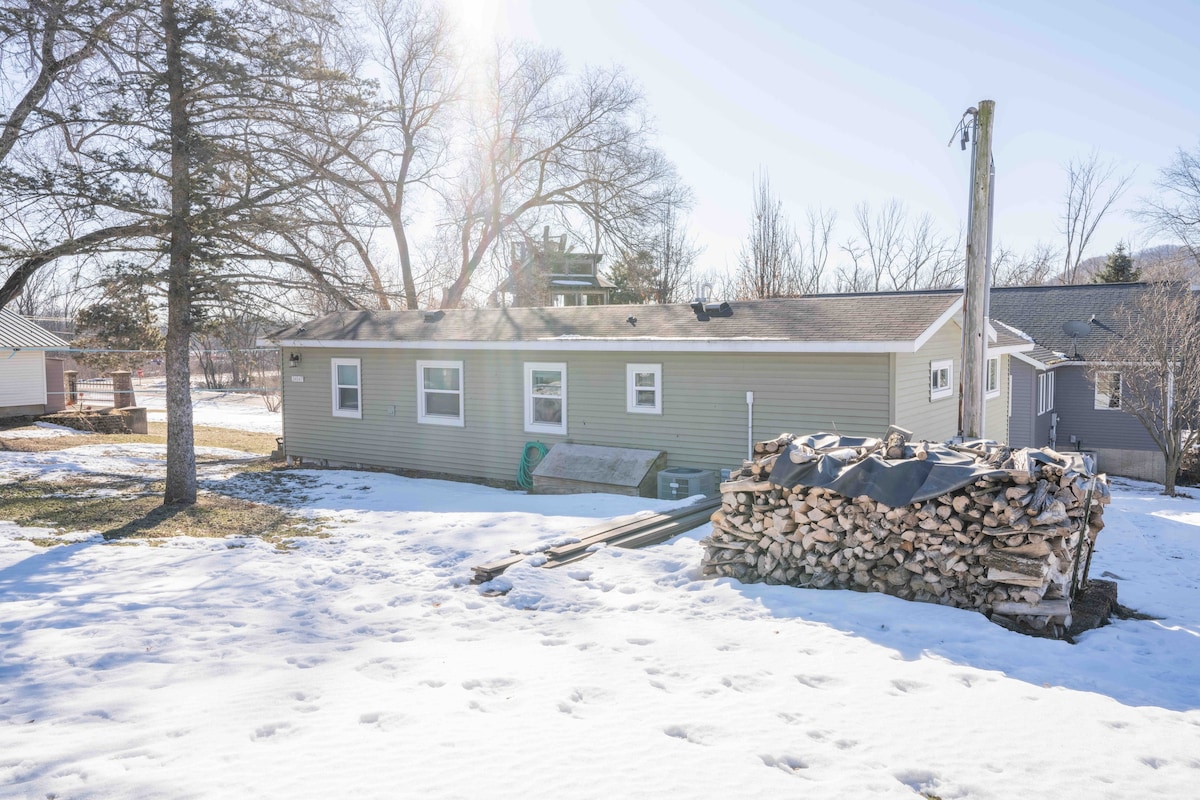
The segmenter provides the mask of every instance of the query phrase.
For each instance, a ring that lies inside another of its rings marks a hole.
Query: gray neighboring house
[[[67,350],[71,345],[26,318],[0,308],[0,417],[27,416],[39,415],[63,407],[62,361],[47,360],[45,354],[47,350]],[[48,371],[57,376],[57,381],[47,379]]]
[[[526,442],[594,444],[666,451],[668,467],[728,468],[742,463],[751,441],[789,432],[833,431],[848,435],[881,435],[892,422],[934,441],[957,434],[962,293],[952,292],[834,295],[731,303],[730,311],[699,314],[688,304],[335,313],[278,331],[270,337],[282,347],[284,452],[290,460],[335,465],[391,467],[513,481]],[[1006,439],[1008,419],[1007,375],[1010,356],[1033,346],[1012,333],[991,331],[988,369],[987,436]]]
[[[1148,288],[1143,283],[994,288],[991,293],[990,313],[997,326],[1022,335],[1035,345],[1031,350],[1015,354],[1011,369],[1012,403],[1009,425],[1012,446],[1050,446],[1058,450],[1095,453],[1098,468],[1112,474],[1160,482],[1166,477],[1163,455],[1144,427],[1134,416],[1121,409],[1119,366],[1106,374],[1103,384],[1094,385],[1088,376],[1096,354],[1121,334],[1114,314],[1119,307],[1135,302]]]

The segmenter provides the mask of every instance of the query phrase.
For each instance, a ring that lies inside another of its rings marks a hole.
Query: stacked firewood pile
[[[933,498],[890,507],[866,493],[851,497],[821,486],[780,486],[768,480],[777,459],[785,458],[796,464],[825,457],[836,458],[848,467],[867,458],[924,460],[941,445],[870,439],[865,446],[820,450],[793,442],[794,437],[787,435],[755,445],[756,457],[721,485],[722,507],[712,515],[713,533],[704,540],[703,573],[742,581],[883,592],[903,598],[978,610],[1001,622],[1042,629],[1049,623],[1070,625],[1070,600],[1085,571],[1109,496],[1105,477],[1085,474],[1053,451],[953,448],[973,457],[983,477]]]

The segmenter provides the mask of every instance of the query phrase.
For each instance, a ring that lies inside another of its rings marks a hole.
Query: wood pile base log
[[[1031,470],[1008,469],[931,500],[893,508],[864,495],[850,498],[826,488],[799,486],[787,488],[769,483],[771,466],[787,449],[786,436],[755,445],[756,456],[720,486],[722,505],[712,516],[713,533],[703,541],[702,574],[735,578],[743,582],[882,592],[907,599],[977,610],[1002,623],[1007,620],[1035,631],[1053,627],[1062,632],[1071,625],[1071,597],[1075,586],[1083,583],[1083,570],[1102,524],[1102,511],[1109,498],[1105,476],[1087,476],[1067,467],[1027,460]],[[924,445],[906,447],[910,458],[929,457]],[[995,457],[995,452],[978,454],[979,463]],[[806,452],[786,457],[807,458]]]

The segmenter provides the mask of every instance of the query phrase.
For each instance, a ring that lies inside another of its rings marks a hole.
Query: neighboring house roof
[[[1086,361],[1102,352],[1108,344],[1123,334],[1118,328],[1116,312],[1119,307],[1134,304],[1149,288],[1151,284],[1143,283],[1052,286],[993,288],[990,297],[990,316],[1023,332],[1049,353],[1048,359],[1063,354],[1058,360],[1038,360],[1050,365],[1064,361]],[[1069,320],[1088,324],[1090,330],[1086,335],[1074,337],[1063,328]]]
[[[461,347],[502,349],[693,350],[709,349],[756,352],[914,352],[961,311],[961,294],[956,291],[823,295],[781,299],[731,302],[732,314],[699,318],[688,304],[587,306],[554,308],[457,309],[444,311],[338,312],[281,330],[269,337],[285,346],[430,347]],[[1013,336],[1009,345],[1023,349],[1029,344]]]
[[[1068,360],[1064,354],[1055,352],[1035,343],[1032,337],[1024,332],[1009,325],[997,319],[991,321],[1001,336],[1006,335],[1031,343],[1031,347],[1022,352],[1017,352],[1012,355],[1040,369],[1059,364]]]
[[[70,344],[27,319],[4,309],[0,309],[0,349],[70,349]]]

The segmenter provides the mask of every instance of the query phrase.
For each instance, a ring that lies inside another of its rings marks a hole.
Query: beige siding
[[[942,442],[958,433],[958,416],[961,344],[961,329],[955,322],[944,325],[917,353],[899,353],[894,355],[895,423],[913,432],[915,438]],[[930,362],[951,360],[954,365],[951,383],[952,391],[949,396],[935,400],[930,400]]]
[[[44,405],[46,401],[46,379],[43,353],[39,351],[18,351],[14,353],[0,353],[0,407],[23,407],[33,405]]]
[[[525,441],[539,440],[549,445],[559,441],[665,450],[670,466],[731,467],[745,457],[748,439],[747,390],[755,393],[753,438],[768,438],[783,432],[835,431],[848,435],[878,435],[889,424],[889,359],[887,355],[769,355],[717,354],[525,353],[505,351],[441,351],[361,349],[305,349],[300,367],[284,369],[284,431],[287,454],[308,459],[462,474],[504,480],[513,480]],[[524,431],[523,364],[527,361],[567,363],[567,437]],[[464,361],[464,428],[417,424],[416,360]],[[663,412],[660,416],[626,412],[626,367],[628,363],[662,363]],[[331,358],[361,358],[363,419],[332,417]]]

